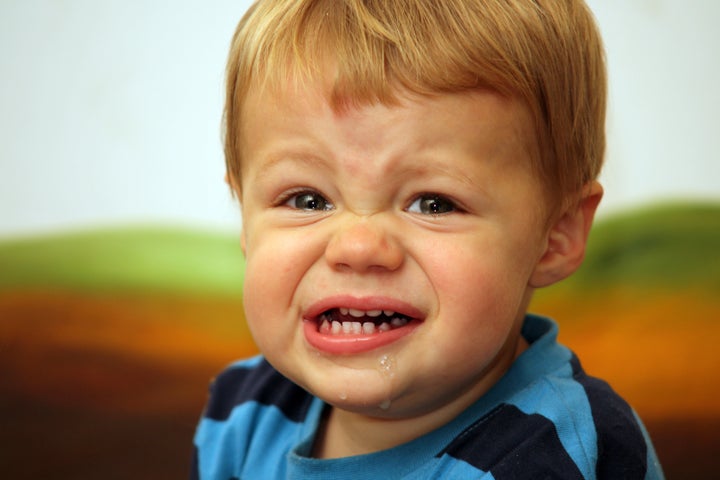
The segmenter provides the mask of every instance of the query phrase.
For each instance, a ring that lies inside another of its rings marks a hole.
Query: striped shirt
[[[481,479],[486,480],[551,479],[663,479],[663,474],[647,432],[633,410],[605,382],[587,375],[572,352],[557,342],[557,324],[546,318],[528,314],[522,332],[530,345],[497,384],[453,421],[419,438],[394,448],[365,455],[326,460],[310,458],[313,439],[327,405],[281,375],[260,356],[231,365],[212,384],[210,398],[196,433],[192,478],[220,480],[317,479]]]

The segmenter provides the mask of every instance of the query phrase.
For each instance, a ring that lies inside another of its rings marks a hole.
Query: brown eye
[[[408,207],[407,211],[413,213],[419,213],[425,215],[440,215],[450,213],[456,211],[456,206],[452,201],[440,195],[425,194],[419,197]]]
[[[290,197],[286,203],[287,206],[295,209],[309,211],[325,211],[333,209],[333,205],[329,202],[321,195],[315,192],[301,192]]]

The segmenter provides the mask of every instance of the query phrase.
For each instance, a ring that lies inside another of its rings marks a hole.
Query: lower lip
[[[303,325],[305,338],[311,346],[322,352],[335,355],[348,355],[366,352],[388,345],[395,342],[413,332],[420,322],[416,321],[412,321],[404,326],[387,331],[368,335],[362,334],[343,334],[335,335],[321,334],[318,330],[317,322],[313,320],[304,320]]]

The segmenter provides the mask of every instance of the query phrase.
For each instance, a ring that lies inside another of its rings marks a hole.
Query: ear
[[[236,186],[235,182],[231,179],[229,174],[225,173],[225,183],[230,189],[237,198],[240,198],[240,190]],[[245,257],[245,228],[240,231],[240,251],[241,249]]]
[[[224,176],[224,182],[230,187],[233,194],[240,198],[239,189],[236,188],[236,185],[227,172]],[[245,234],[243,229],[240,234],[240,242],[241,250],[244,256],[246,255],[246,243]]]
[[[226,172],[224,176],[224,181],[229,188],[233,197],[237,199],[241,199],[241,189],[238,183],[230,174]]]
[[[597,207],[603,195],[602,186],[597,182],[593,181],[584,188],[584,194],[579,204],[561,214],[548,231],[547,236],[547,246],[532,275],[529,283],[532,288],[539,288],[551,285],[567,277],[577,270],[584,258],[588,236]]]

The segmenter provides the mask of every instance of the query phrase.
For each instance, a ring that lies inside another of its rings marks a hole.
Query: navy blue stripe
[[[199,456],[198,451],[196,446],[193,451],[191,469],[190,473],[189,480],[200,480],[199,469],[199,465],[198,458]]]
[[[265,405],[273,405],[279,408],[286,417],[292,421],[303,422],[313,398],[304,390],[287,379],[274,369],[267,361],[263,360],[259,365],[251,369],[237,367],[228,369],[221,373],[212,384],[210,396],[204,416],[214,420],[223,421],[227,419],[235,406],[252,401]]]
[[[552,421],[538,414],[526,414],[513,405],[503,404],[472,425],[454,440],[438,457],[445,454],[464,461],[483,471],[491,473],[496,480],[576,479],[581,480],[583,476],[560,442],[555,426]]]
[[[606,382],[589,376],[584,372],[578,359],[574,354],[571,360],[574,379],[583,386],[589,401],[594,422],[598,437],[598,462],[596,468],[596,473],[598,480],[609,479],[644,479],[647,471],[647,445],[643,434],[630,407],[622,398],[618,396]]]

